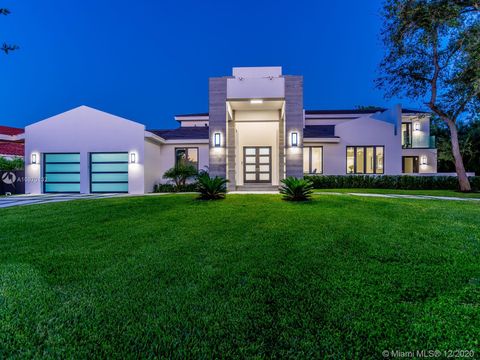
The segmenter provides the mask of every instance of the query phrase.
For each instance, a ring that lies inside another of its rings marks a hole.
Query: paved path
[[[48,203],[69,201],[73,200],[90,199],[96,199],[113,197],[129,195],[127,194],[47,194],[43,195],[19,195],[0,197],[0,208],[4,208],[16,206],[20,206],[36,204],[41,204]]]
[[[347,195],[363,197],[391,198],[409,199],[432,200],[436,200],[459,201],[475,201],[480,202],[480,198],[467,198],[457,197],[441,196],[419,195],[395,194],[386,194],[364,193],[354,193],[324,192],[315,192],[315,194],[322,195]]]

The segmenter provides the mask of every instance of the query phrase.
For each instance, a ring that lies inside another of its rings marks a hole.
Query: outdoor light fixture
[[[215,132],[217,133],[214,133],[214,147],[220,147],[221,145],[221,134],[219,132]]]
[[[298,133],[296,132],[292,132],[291,135],[291,146],[293,147],[297,147],[298,145]]]
[[[33,164],[37,164],[37,155],[36,153],[32,153],[31,156],[31,163]]]
[[[130,156],[130,162],[132,163],[136,163],[136,155],[135,153],[131,153]]]
[[[261,99],[251,99],[250,102],[252,104],[263,104],[263,100]]]
[[[418,121],[414,123],[414,129],[415,131],[419,131],[420,129],[420,121],[419,123]]]
[[[421,158],[421,165],[427,165],[427,157],[426,155],[422,155]]]

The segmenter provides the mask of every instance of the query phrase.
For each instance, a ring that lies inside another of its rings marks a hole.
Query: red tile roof
[[[16,135],[24,133],[24,129],[11,127],[5,126],[1,126],[0,124],[0,134],[13,136],[11,135]]]
[[[6,142],[1,143],[0,141],[0,155],[24,156],[24,143]]]

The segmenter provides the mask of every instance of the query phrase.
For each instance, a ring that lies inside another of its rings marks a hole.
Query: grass
[[[298,358],[380,358],[383,350],[437,349],[442,350],[468,349],[478,351],[480,322],[480,207],[477,203],[395,199],[315,196],[312,203],[282,202],[279,195],[230,195],[226,200],[215,202],[197,201],[194,195],[157,196],[78,201],[30,206],[0,210],[0,358],[146,358],[150,357],[211,358],[251,357]]]
[[[437,196],[448,197],[471,198],[480,198],[480,192],[463,193],[458,191],[450,190],[408,190],[386,189],[379,189],[357,188],[342,188],[338,189],[316,189],[315,192],[326,192],[349,193],[359,193],[382,194],[389,194],[412,195],[418,195]]]

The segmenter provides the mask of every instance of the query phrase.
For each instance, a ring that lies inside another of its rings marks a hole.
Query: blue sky
[[[351,108],[360,105],[388,106],[400,102],[405,106],[419,108],[419,104],[394,99],[384,100],[382,91],[376,90],[373,83],[383,51],[379,38],[381,23],[379,14],[381,2],[373,0],[315,1],[267,1],[257,0],[227,1],[67,0],[0,0],[0,7],[9,7],[13,14],[0,18],[0,42],[6,41],[18,44],[22,49],[8,56],[0,55],[0,124],[21,127],[80,105],[87,105],[146,124],[148,128],[167,128],[176,126],[173,114],[208,111],[208,77],[230,75],[233,66],[283,66],[284,73],[305,76],[305,109]]]

